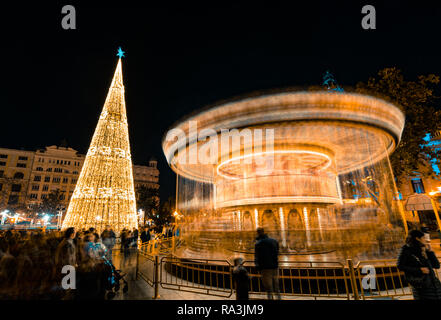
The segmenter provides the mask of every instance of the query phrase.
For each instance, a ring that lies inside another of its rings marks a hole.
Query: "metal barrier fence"
[[[308,261],[282,262],[279,267],[279,284],[280,294],[286,297],[293,297],[319,299],[342,299],[349,300],[388,299],[412,299],[412,293],[402,272],[396,266],[396,260],[366,260],[360,261],[356,264],[349,258],[346,265],[339,262],[312,262]],[[155,288],[154,299],[159,297],[159,286],[164,289],[175,290],[228,298],[234,294],[233,276],[232,275],[233,267],[228,260],[202,259],[184,259],[170,255],[161,255],[162,250],[149,244],[140,247],[137,259],[137,278],[141,277],[149,285]],[[262,276],[255,267],[253,261],[245,261],[244,266],[248,270],[249,282],[249,292],[253,297],[262,298],[266,295],[262,283]],[[440,277],[439,269],[436,276]]]
[[[171,257],[162,257],[160,263],[160,284],[162,288],[167,289],[176,290],[195,293],[199,293],[227,298],[232,296],[233,290],[231,271],[232,265],[226,260],[218,260],[196,259],[187,260],[169,256]]]
[[[159,292],[158,288],[159,280],[159,255],[152,255],[152,250],[153,247],[151,243],[141,246],[138,250],[136,261],[136,279],[138,280],[140,276],[147,284],[154,288],[154,294],[153,299],[159,299]]]
[[[350,299],[350,277],[347,269],[342,263],[336,262],[321,262],[298,261],[282,263],[279,268],[279,289],[281,295],[289,297],[302,297],[339,299]],[[254,266],[254,261],[245,261],[244,266],[247,268],[249,277],[249,293],[255,295],[266,295],[262,282],[262,276]]]
[[[355,279],[354,284],[354,288],[356,288],[356,294],[358,299],[362,299],[387,298],[392,299],[400,297],[412,297],[412,292],[405,279],[404,273],[399,270],[395,264],[396,260],[365,260],[363,261],[359,261],[354,268]]]
[[[140,250],[144,253],[155,255],[163,255],[172,252],[175,247],[175,238],[173,237],[174,238],[156,239],[150,240],[148,243],[140,245]]]
[[[139,248],[137,256],[136,267],[137,269],[136,276],[141,278],[146,281],[148,285],[153,286],[155,279],[155,271],[156,267],[155,262],[155,256],[148,252],[147,246],[143,246]]]
[[[408,285],[403,272],[398,269],[396,265],[396,260],[390,259],[385,259],[383,260],[367,260],[359,261],[354,268],[354,272],[356,279],[354,282],[357,288],[358,299],[366,300],[371,299],[383,299],[387,298],[391,299],[398,298],[405,298],[412,299],[413,297],[411,289]],[[438,270],[434,270],[436,276],[440,279],[441,273],[439,268]]]

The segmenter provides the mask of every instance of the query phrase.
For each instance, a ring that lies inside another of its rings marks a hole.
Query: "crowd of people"
[[[53,232],[47,233],[9,230],[0,232],[0,299],[48,299],[55,298],[57,295],[54,289],[55,280],[55,254],[61,241],[61,235],[57,232]]]
[[[115,232],[107,225],[105,229],[100,235],[94,228],[77,231],[73,228],[69,228],[63,232],[58,231],[30,230],[26,231],[10,230],[0,232],[0,299],[104,299],[106,294],[115,284],[114,267],[112,261],[112,255],[116,242],[117,237]],[[122,267],[131,265],[131,255],[136,250],[138,239],[138,230],[125,230],[121,232]],[[67,290],[62,287],[62,280],[67,272],[63,270],[63,266],[71,266],[75,269],[74,286],[75,290]]]

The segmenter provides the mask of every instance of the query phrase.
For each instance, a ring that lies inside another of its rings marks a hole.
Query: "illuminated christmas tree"
[[[119,59],[109,91],[82,168],[76,187],[69,204],[62,228],[73,227],[77,229],[94,227],[99,231],[103,230],[109,224],[115,231],[120,231],[124,228],[130,228],[137,227],[136,203],[134,188],[131,158],[122,73],[121,57],[125,56],[120,47],[118,53]]]

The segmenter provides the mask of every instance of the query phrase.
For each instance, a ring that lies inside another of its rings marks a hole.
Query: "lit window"
[[[412,183],[413,191],[418,194],[425,193],[424,186],[422,180],[419,178],[414,178],[413,180],[412,178]]]

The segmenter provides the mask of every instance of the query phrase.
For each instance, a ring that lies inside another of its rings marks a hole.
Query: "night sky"
[[[1,6],[2,65],[0,147],[21,148],[32,150],[67,140],[69,146],[81,152],[86,153],[107,93],[117,60],[116,52],[119,45],[126,53],[123,66],[132,155],[135,164],[147,164],[151,155],[159,159],[161,194],[162,200],[174,195],[175,176],[166,163],[161,147],[162,136],[172,124],[188,113],[218,101],[260,90],[298,86],[320,85],[325,70],[330,70],[342,86],[351,86],[374,75],[382,68],[396,66],[409,78],[428,73],[441,74],[441,9],[430,2],[414,1],[409,5],[399,1],[371,1],[343,3],[336,1],[319,2],[307,1],[308,5],[300,5],[300,1],[292,1],[290,6],[272,1],[243,3],[229,7],[219,2],[203,6],[184,1],[174,4],[140,6],[143,1],[121,1],[113,3],[94,1],[93,5],[77,2],[38,1],[27,4],[21,2],[13,6]],[[377,30],[362,30],[361,25],[361,7],[366,4],[375,5],[377,13]],[[61,8],[67,4],[75,5],[77,17],[77,30],[63,30]]]

